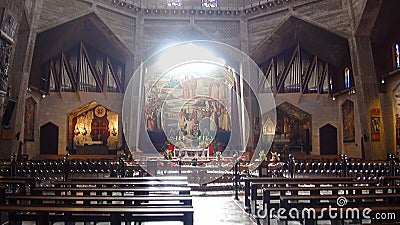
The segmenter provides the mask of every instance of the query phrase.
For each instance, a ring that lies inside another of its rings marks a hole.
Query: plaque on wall
[[[12,130],[3,130],[1,136],[2,140],[11,140],[12,134]]]

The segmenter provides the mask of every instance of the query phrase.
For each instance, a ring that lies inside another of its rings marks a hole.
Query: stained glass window
[[[400,44],[398,43],[397,42],[394,46],[395,58],[395,63],[396,69],[400,69]]]
[[[351,84],[350,75],[350,70],[349,68],[345,68],[344,72],[345,80],[345,87],[346,89],[350,88]]]
[[[209,7],[218,7],[218,0],[202,0],[202,6]]]
[[[167,7],[168,6],[183,6],[183,0],[166,0]]]

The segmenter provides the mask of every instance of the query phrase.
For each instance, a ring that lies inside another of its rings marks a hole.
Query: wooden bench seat
[[[122,182],[139,181],[187,181],[187,177],[183,176],[160,176],[156,177],[74,177],[67,179],[70,181],[93,181],[97,182],[108,181]]]
[[[21,194],[26,194],[27,190],[30,188],[31,188],[35,187],[36,183],[36,179],[33,177],[14,177],[0,176],[0,184],[8,187],[9,191],[14,192],[12,193],[18,192]]]
[[[164,221],[182,221],[186,224],[193,225],[193,215],[192,198],[190,195],[191,188],[188,186],[187,177],[154,177],[140,178],[132,177],[127,179],[113,178],[93,179],[85,177],[80,179],[58,182],[53,182],[57,187],[33,187],[30,195],[4,195],[5,203],[0,206],[0,211],[4,212],[8,212],[10,221],[35,221],[39,224],[47,224],[58,221],[71,222],[111,222],[111,224],[119,224],[123,222]]]
[[[151,221],[168,220],[175,220],[182,221],[186,225],[193,225],[193,206],[162,207],[130,206],[102,206],[94,207],[72,206],[74,207],[66,206],[52,207],[42,206],[0,205],[0,211],[5,212],[10,212],[9,217],[9,221],[35,221],[40,225],[51,224],[51,222],[62,221],[101,222],[111,222],[112,225],[120,224],[124,221],[131,222]],[[64,215],[56,215],[62,213]]]
[[[251,200],[252,196],[254,197],[258,190],[262,189],[263,184],[264,185],[280,183],[284,182],[285,183],[290,181],[293,182],[319,182],[323,181],[332,182],[337,182],[354,181],[354,178],[350,177],[307,177],[297,178],[275,177],[244,177],[243,180],[245,184],[244,190],[245,194],[244,205],[246,212],[251,213]]]
[[[323,178],[317,179],[313,178],[311,179],[307,178],[303,179],[293,179],[287,178],[285,179],[272,180],[256,181],[251,183],[249,197],[245,196],[245,209],[250,213],[255,213],[258,209],[258,205],[257,201],[262,201],[264,197],[263,198],[262,190],[265,189],[277,187],[305,187],[305,190],[310,190],[311,186],[314,191],[319,190],[325,187],[338,187],[340,191],[340,187],[352,186],[358,186],[363,187],[377,184],[377,182],[373,180],[372,181],[366,180],[354,180],[346,179],[342,180],[335,178]],[[246,200],[248,205],[246,209]]]
[[[380,183],[383,185],[387,185],[400,184],[400,176],[384,176],[380,178]]]
[[[296,204],[296,208],[305,207],[318,207],[331,205],[332,206],[339,207],[337,200],[340,198],[345,198],[346,202],[342,204],[348,206],[352,206],[375,205],[387,205],[392,204],[400,199],[400,193],[396,193],[392,194],[368,194],[346,195],[347,194],[339,195],[336,194],[332,195],[306,195],[280,196],[280,206],[282,207],[289,208],[289,205]]]
[[[180,204],[185,205],[192,205],[192,196],[188,195],[158,195],[128,196],[92,196],[70,195],[64,195],[60,196],[56,195],[30,195],[26,196],[14,195],[10,195],[5,197],[10,203],[22,205],[62,205],[66,206],[79,205],[119,205],[176,205]]]
[[[120,186],[118,187],[129,186],[182,186],[186,186],[188,185],[188,181],[171,181],[167,180],[165,181],[151,180],[145,181],[121,181],[117,182],[113,181],[60,181],[52,182],[52,184],[56,187],[69,187],[86,186],[107,187]]]
[[[291,221],[289,220],[299,221],[303,224],[308,225],[317,225],[319,220],[340,221],[343,225],[345,220],[351,221],[350,224],[357,222],[364,224],[364,219],[369,221],[366,223],[379,224],[381,223],[396,224],[400,221],[400,206],[397,204],[372,205],[374,204],[366,205],[348,205],[341,207],[334,205],[329,206],[324,204],[310,204],[306,207],[298,204],[290,204],[287,209],[283,206],[279,209],[282,213],[278,215],[274,215],[279,221]],[[292,214],[288,214],[291,210]],[[296,215],[292,213],[296,211]],[[384,215],[384,217],[377,217]]]
[[[162,193],[167,194],[172,193],[185,194],[189,195],[192,188],[188,187],[161,186],[163,187],[40,187],[34,188],[33,193],[37,195],[51,192],[57,195],[71,193],[71,195],[75,195],[77,192],[81,192],[84,195],[96,194],[97,195],[102,195],[102,193],[107,193],[107,195],[112,196],[112,193],[120,193],[121,195],[125,195],[129,193],[137,194],[150,193]]]
[[[397,213],[396,208],[391,207],[399,205],[400,190],[400,186],[384,186],[372,185],[370,186],[325,186],[317,188],[309,186],[285,187],[264,187],[263,194],[262,206],[254,210],[262,211],[261,215],[266,215],[265,221],[269,223],[275,214],[271,216],[271,212],[277,212],[278,209],[288,212],[291,210],[300,211],[304,209],[312,208],[317,213],[322,213],[322,210],[332,207],[340,208],[337,202],[339,197],[344,197],[346,202],[343,206],[343,210],[356,208],[361,210],[373,205],[388,206],[387,211]],[[331,219],[322,216],[318,219]],[[308,218],[297,218],[299,220],[306,219]],[[283,218],[278,215],[279,220]],[[312,220],[306,222],[311,224]],[[342,218],[345,219],[352,219],[350,218]],[[383,208],[379,210],[383,211]]]

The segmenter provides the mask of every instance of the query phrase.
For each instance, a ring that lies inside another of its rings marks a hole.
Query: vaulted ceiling
[[[258,64],[262,64],[267,60],[277,55],[294,47],[299,44],[310,53],[332,64],[337,66],[341,65],[345,62],[349,61],[349,51],[347,39],[331,32],[323,29],[309,22],[307,22],[299,18],[292,16],[285,21],[268,37],[264,41],[251,56]]]
[[[30,84],[35,87],[40,87],[40,66],[46,62],[53,58],[59,57],[61,52],[65,52],[75,48],[82,42],[91,47],[98,50],[119,61],[123,62],[133,55],[131,54],[122,43],[106,25],[101,20],[98,16],[93,13],[79,18],[63,24],[38,34],[37,36],[30,79]]]

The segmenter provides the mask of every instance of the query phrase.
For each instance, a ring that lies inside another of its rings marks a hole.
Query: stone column
[[[17,100],[15,111],[15,120],[12,126],[14,127],[14,134],[18,134],[19,132],[18,139],[13,137],[10,149],[11,153],[18,153],[19,142],[24,142],[24,128],[25,106],[25,102],[30,75],[31,66],[36,39],[37,32],[36,34],[35,28],[37,28],[42,7],[43,0],[36,0],[33,6],[31,14],[32,16],[30,25],[27,37],[27,41],[26,45],[23,45],[22,49],[16,49],[22,52],[18,53],[23,55],[22,71],[13,73],[13,76],[11,81],[13,85],[10,95],[11,98]],[[22,147],[22,154],[27,154]]]
[[[359,117],[354,118],[360,120],[360,127],[356,128],[356,132],[361,132],[361,138],[363,138],[365,155],[366,159],[377,159],[386,157],[386,151],[384,148],[384,142],[383,117],[381,116],[381,124],[380,128],[381,134],[380,141],[376,141],[372,142],[371,137],[371,111],[373,108],[377,108],[381,109],[380,95],[378,91],[378,87],[371,45],[369,37],[363,36],[354,36],[349,39],[349,43],[355,87],[357,92],[356,96],[358,107],[358,113]]]
[[[3,1],[4,5],[0,26],[1,33],[0,62],[0,121],[3,121],[3,108],[10,98],[14,100],[10,94],[12,86],[13,73],[11,70],[15,55],[18,35],[17,33],[21,23],[21,16],[24,10],[24,0],[9,0]],[[13,127],[11,121],[6,125],[1,127],[1,136],[9,136],[0,139],[0,158],[10,159],[10,147],[12,140],[15,140]],[[10,111],[11,114],[9,116],[13,115],[15,109]],[[19,64],[16,60],[14,63]]]

